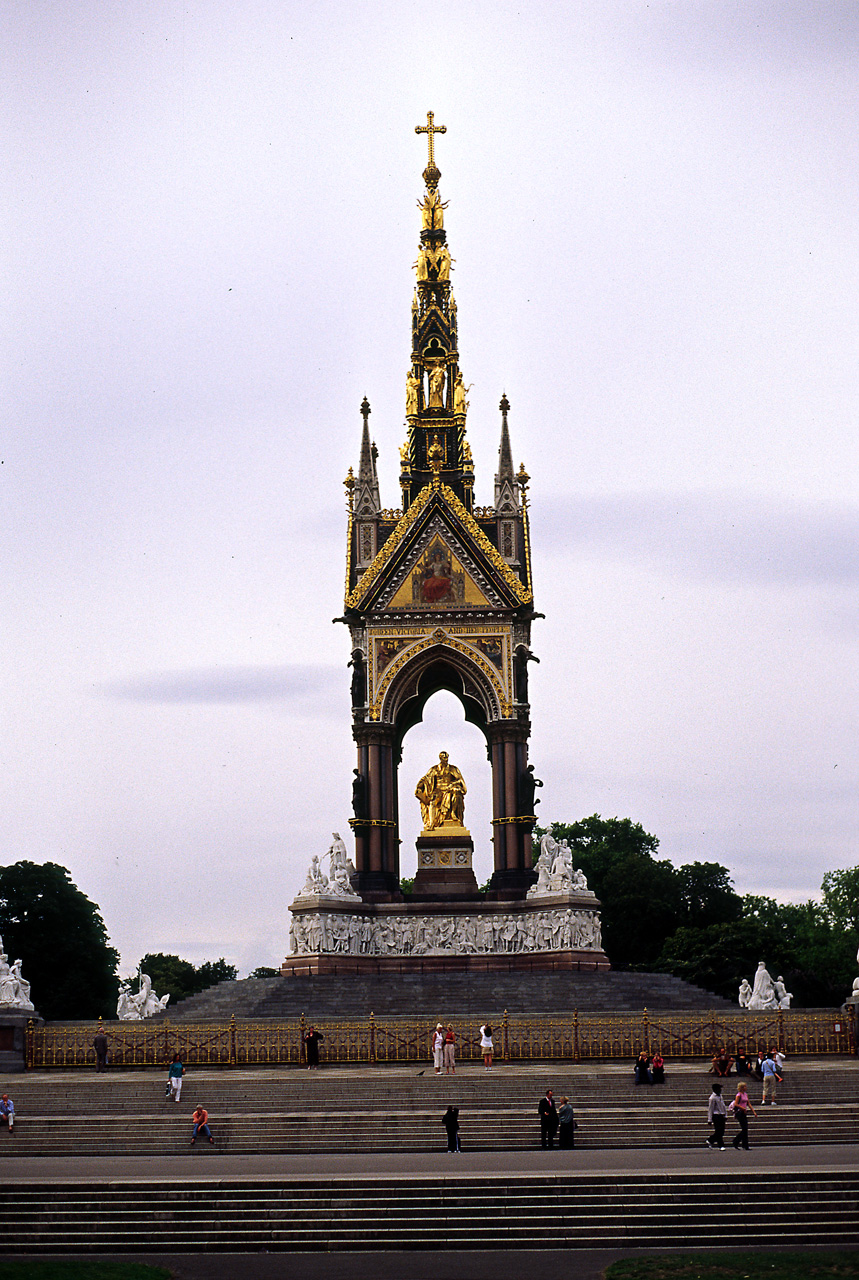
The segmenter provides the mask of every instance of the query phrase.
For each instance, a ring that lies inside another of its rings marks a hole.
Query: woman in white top
[[[440,1073],[443,1061],[444,1035],[442,1024],[438,1024],[432,1037],[432,1050],[435,1073]]]
[[[480,1027],[481,1037],[481,1041],[480,1045],[484,1060],[485,1070],[488,1071],[492,1069],[493,1044],[492,1037],[492,1026],[488,1023]]]

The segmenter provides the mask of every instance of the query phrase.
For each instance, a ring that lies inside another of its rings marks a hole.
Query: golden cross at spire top
[[[425,132],[428,136],[428,169],[433,169],[435,164],[434,159],[434,134],[438,133],[442,134],[446,133],[446,126],[434,126],[434,113],[428,110],[427,117],[427,126],[415,126],[415,132],[419,134]]]

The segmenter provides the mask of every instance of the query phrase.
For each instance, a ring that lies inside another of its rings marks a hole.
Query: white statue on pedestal
[[[752,988],[747,979],[743,979],[739,988],[738,1001],[741,1008],[748,1008],[752,995]]]
[[[773,985],[774,995],[778,1002],[778,1008],[782,1010],[786,1010],[790,1008],[790,1004],[792,997],[792,993],[787,993],[783,978],[780,974]]]
[[[169,993],[159,999],[152,990],[151,978],[145,974],[141,974],[138,994],[132,994],[129,981],[121,981],[117,1006],[117,1018],[122,1021],[141,1020],[165,1011],[170,998]]]
[[[34,1007],[30,999],[30,984],[22,978],[21,969],[22,962],[19,958],[10,966],[0,938],[0,1008],[33,1011]]]
[[[755,976],[752,994],[746,1007],[751,1010],[773,1010],[779,1008],[779,1002],[775,993],[772,980],[765,966],[765,962],[760,960]]]
[[[554,852],[557,848],[557,844],[550,835],[544,835],[540,842],[540,852],[535,867],[538,877],[537,882],[528,889],[526,897],[531,898],[546,896],[552,892],[551,876]]]
[[[327,892],[329,883],[327,878],[321,870],[320,859],[318,855],[313,855],[305,883],[301,891],[300,897],[311,896],[318,896]]]
[[[333,842],[328,852],[330,863],[330,877],[326,894],[330,896],[360,900],[360,896],[352,887],[350,880],[351,865],[348,856],[347,848],[339,833],[333,832]]]

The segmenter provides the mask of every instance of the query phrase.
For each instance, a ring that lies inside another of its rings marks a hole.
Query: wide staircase
[[[633,1086],[630,1064],[502,1064],[488,1074],[473,1064],[449,1077],[402,1067],[195,1071],[186,1076],[181,1103],[166,1101],[162,1071],[34,1073],[13,1081],[18,1118],[13,1134],[0,1129],[0,1154],[7,1157],[0,1198],[5,1254],[253,1252],[603,1248],[685,1248],[828,1245],[859,1247],[859,1173],[815,1166],[808,1145],[856,1142],[859,1129],[859,1063],[844,1058],[793,1060],[774,1107],[760,1108],[752,1126],[752,1146],[769,1149],[753,1170],[746,1155],[702,1155],[707,1168],[680,1173],[667,1148],[701,1147],[706,1132],[705,1105],[712,1081],[703,1063],[671,1065],[665,1086]],[[516,1152],[539,1146],[536,1103],[548,1085],[574,1099],[579,1126],[575,1151],[548,1156],[549,1167],[516,1172]],[[434,1174],[407,1155],[402,1175],[372,1170],[374,1153],[443,1152],[441,1114],[449,1103],[459,1105],[464,1153],[508,1151],[511,1171],[482,1170],[452,1157]],[[297,1162],[275,1175],[248,1162],[245,1176],[218,1156],[312,1153],[363,1154],[360,1170],[310,1174]],[[665,1162],[646,1172],[624,1156],[622,1172],[600,1172],[589,1166],[589,1153],[609,1148],[666,1148]],[[190,1112],[198,1100],[208,1108],[216,1144],[189,1149]],[[45,1158],[46,1175],[16,1176],[14,1156],[76,1157],[61,1166]],[[158,1156],[156,1174],[149,1160],[116,1176],[107,1163],[109,1156]],[[753,1104],[760,1102],[760,1084],[752,1081]],[[723,1082],[728,1097],[737,1080]]]
[[[168,1008],[165,1016],[171,1020],[211,1021],[236,1015],[237,1020],[267,1018],[286,1020],[306,1015],[309,1019],[366,1017],[371,1011],[378,1015],[411,1014],[415,1009],[453,1011],[476,1018],[505,1007],[509,1012],[556,1013],[583,1010],[641,1011],[645,1007],[664,1011],[679,1010],[737,1009],[737,1005],[671,975],[623,972],[454,972],[388,975],[382,974],[349,975],[348,982],[338,975],[296,976],[226,982]]]
[[[73,1183],[0,1189],[5,1253],[141,1252],[366,1251],[597,1248],[668,1248],[854,1246],[859,1242],[859,1178],[837,1173],[726,1173],[714,1170],[703,1174],[661,1174],[653,1186],[640,1176],[486,1175],[256,1180],[223,1179],[196,1186],[186,1177],[149,1184],[131,1181],[102,1185]]]
[[[536,1104],[548,1086],[572,1099],[577,1119],[576,1143],[581,1149],[690,1147],[702,1144],[707,1129],[703,1117],[712,1079],[704,1065],[670,1067],[665,1086],[634,1086],[630,1066],[553,1064],[498,1066],[487,1074],[479,1064],[460,1068],[455,1076],[436,1076],[431,1067],[214,1070],[193,1070],[186,1075],[179,1105],[165,1098],[165,1074],[160,1071],[36,1074],[15,1078],[13,1093],[18,1118],[12,1136],[0,1128],[0,1154],[5,1156],[110,1155],[178,1155],[189,1145],[193,1107],[200,1101],[209,1111],[218,1153],[237,1155],[270,1154],[433,1152],[445,1147],[441,1116],[448,1104],[459,1106],[463,1148],[472,1151],[528,1151],[540,1146]],[[821,1060],[793,1067],[778,1088],[777,1107],[760,1107],[761,1084],[750,1080],[750,1095],[759,1115],[753,1124],[755,1146],[825,1145],[856,1141],[859,1136],[859,1068],[840,1059],[837,1071]],[[723,1082],[730,1101],[736,1079]]]

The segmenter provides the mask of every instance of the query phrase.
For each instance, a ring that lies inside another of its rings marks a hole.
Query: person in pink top
[[[741,1080],[737,1087],[737,1093],[733,1101],[728,1108],[728,1112],[733,1112],[737,1119],[739,1127],[739,1131],[733,1140],[733,1148],[739,1150],[741,1145],[744,1150],[749,1150],[748,1129],[748,1111],[756,1118],[756,1113],[749,1099],[746,1084]]]

